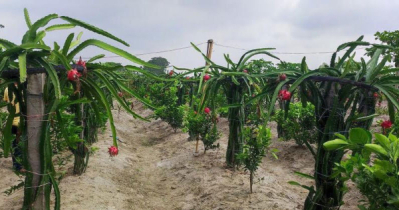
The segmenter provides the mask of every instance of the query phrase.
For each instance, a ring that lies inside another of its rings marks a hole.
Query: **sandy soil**
[[[306,190],[286,183],[293,180],[306,185],[312,185],[311,180],[294,175],[293,171],[300,171],[304,173],[312,173],[314,162],[309,152],[304,148],[296,146],[294,142],[281,142],[274,138],[272,147],[280,150],[278,161],[271,156],[265,157],[255,179],[260,179],[254,186],[254,193],[249,195],[249,174],[242,171],[233,171],[225,168],[224,159],[227,141],[228,127],[228,122],[223,118],[219,124],[219,128],[224,133],[220,141],[221,146],[220,150],[210,151],[197,157],[193,156],[196,143],[187,141],[188,135],[179,131],[175,133],[167,124],[159,120],[144,122],[134,119],[123,112],[119,115],[114,111],[118,137],[124,142],[120,144],[120,154],[116,157],[110,158],[106,150],[112,143],[109,129],[99,136],[99,142],[92,146],[100,149],[90,157],[89,166],[86,173],[81,176],[72,175],[72,159],[61,169],[67,171],[65,178],[60,183],[62,209],[71,210],[108,210],[131,209],[262,209],[285,210],[302,209],[307,194]],[[0,191],[3,192],[11,186],[18,183],[20,179],[11,170],[11,159],[0,159]],[[0,209],[20,209],[23,194],[23,190],[19,190],[10,196],[0,195]],[[346,204],[340,209],[347,210],[356,210],[357,201],[362,197],[352,184],[349,184],[350,191],[345,197]],[[138,106],[135,108],[142,116],[148,116],[151,112]],[[272,125],[274,133],[276,127]]]

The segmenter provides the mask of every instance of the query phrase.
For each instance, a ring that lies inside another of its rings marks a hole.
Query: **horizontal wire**
[[[23,173],[27,173],[25,172],[29,173],[41,176],[47,176],[50,174],[42,174],[31,171],[25,170],[24,169]]]
[[[177,48],[167,50],[163,50],[151,52],[136,54],[135,55],[135,56],[139,56],[155,54],[169,52],[170,52],[186,49],[194,47],[190,45],[191,46],[188,46]],[[123,56],[115,55],[113,56],[106,56],[101,58],[101,59],[108,58],[116,58],[121,57]],[[207,43],[205,42],[201,43],[195,45],[197,46],[202,45]],[[89,59],[92,57],[82,57],[82,59]],[[81,57],[77,57],[74,59],[78,59]]]
[[[331,54],[336,52],[334,51],[330,51],[310,52],[281,52],[275,51],[277,52],[271,52],[274,54],[285,54],[289,55],[290,54],[295,55],[314,54]],[[144,53],[140,53],[135,55],[135,56],[139,56],[155,54],[170,52],[182,50],[190,48],[192,48],[192,46],[186,46],[184,47],[176,48],[165,50],[156,51]],[[214,45],[217,46],[233,49],[239,50],[248,51],[248,49],[237,47],[221,44],[214,42]],[[114,58],[118,58],[123,56],[116,55],[112,55],[114,56],[105,56],[100,59]],[[206,42],[201,42],[203,43],[196,44],[196,46],[202,45],[208,43]],[[82,57],[82,59],[89,59],[93,57],[91,57]],[[357,48],[357,50],[362,49],[366,49],[366,47],[359,47],[361,48]],[[74,59],[79,59],[79,57],[75,57]]]
[[[52,183],[50,182],[37,186],[25,187],[26,188],[38,188]]]
[[[331,54],[337,52],[335,51],[329,51],[313,52],[280,52],[276,51],[276,52],[273,51],[270,53],[275,54]],[[217,46],[228,48],[240,50],[243,50],[248,51],[248,49],[242,48],[226,45],[215,43],[213,43]],[[361,48],[356,48],[359,49],[364,49],[367,47],[359,47]]]

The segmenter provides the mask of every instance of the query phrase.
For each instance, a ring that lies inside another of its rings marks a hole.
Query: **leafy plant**
[[[229,136],[228,145],[226,153],[226,162],[228,166],[233,167],[237,166],[236,155],[242,152],[243,138],[241,134],[246,119],[245,108],[247,103],[243,94],[247,93],[252,96],[252,86],[259,82],[265,82],[267,78],[278,78],[279,73],[285,73],[280,71],[279,72],[253,73],[248,69],[251,58],[257,55],[265,55],[280,60],[280,59],[268,51],[275,48],[263,48],[251,50],[243,54],[237,63],[234,63],[229,57],[229,55],[224,55],[227,65],[226,67],[216,64],[207,57],[193,44],[191,45],[200,53],[209,65],[192,70],[190,70],[186,73],[194,73],[201,72],[198,93],[201,93],[201,102],[198,110],[202,110],[206,107],[208,107],[212,110],[216,110],[216,105],[215,100],[222,89],[227,102],[225,106],[228,108],[229,132]],[[177,69],[180,70],[188,70],[186,69]]]
[[[324,147],[328,150],[337,150],[352,151],[352,155],[349,155],[347,159],[341,161],[335,168],[335,175],[342,175],[341,179],[346,180],[350,179],[356,183],[356,185],[364,196],[367,197],[368,203],[359,206],[360,209],[379,210],[391,210],[399,208],[399,164],[398,160],[399,154],[399,139],[391,133],[388,137],[384,135],[376,133],[374,143],[372,143],[372,137],[371,133],[364,129],[358,128],[350,130],[349,139],[341,135],[337,135],[338,138],[324,143]]]
[[[149,107],[153,107],[148,101],[139,96],[124,85],[113,71],[123,68],[133,72],[144,72],[141,68],[134,66],[123,66],[119,64],[106,65],[91,63],[102,56],[96,56],[86,62],[73,62],[74,57],[87,47],[94,46],[118,55],[134,63],[157,69],[157,66],[145,62],[121,49],[99,40],[91,39],[81,41],[81,34],[74,40],[75,35],[71,32],[62,46],[55,42],[53,47],[46,45],[44,41],[46,34],[52,31],[69,29],[78,26],[118,42],[124,45],[129,46],[126,42],[111,34],[101,29],[70,17],[51,14],[32,23],[25,8],[25,18],[28,29],[22,39],[22,43],[18,45],[7,40],[0,39],[0,70],[2,79],[6,79],[0,87],[8,86],[10,96],[15,94],[15,99],[20,105],[22,115],[20,129],[22,133],[22,138],[25,143],[23,156],[24,168],[26,172],[23,209],[50,209],[50,196],[53,190],[55,197],[55,209],[60,209],[60,192],[55,177],[56,173],[53,164],[52,144],[50,132],[52,124],[55,120],[61,125],[65,119],[68,123],[68,118],[59,110],[65,110],[65,106],[71,108],[78,119],[75,126],[84,126],[81,109],[72,107],[83,107],[79,104],[86,103],[97,113],[101,109],[107,113],[113,135],[113,145],[117,148],[116,131],[111,110],[110,99],[115,99],[128,113],[137,118],[144,119],[130,109],[126,101],[118,95],[118,90],[123,90],[133,95]],[[44,112],[37,116],[38,120],[28,120],[30,114],[28,106],[34,104],[30,101],[34,96],[28,92],[29,88],[34,87],[34,83],[26,84],[27,79],[34,79],[40,76],[31,74],[32,68],[39,71],[34,73],[46,73],[47,77],[43,80],[44,91],[36,96],[37,101],[44,106]],[[3,151],[6,158],[9,154],[12,137],[11,132],[11,121],[14,117],[15,109],[8,105],[9,114],[4,131]],[[29,123],[34,124],[41,128],[37,139],[29,135]],[[77,143],[79,152],[86,152],[87,147],[82,143]],[[50,22],[57,19],[64,21],[67,23],[48,26]],[[66,129],[59,127],[64,139],[68,139]],[[105,88],[111,97],[107,97],[102,88]],[[62,101],[63,96],[71,96],[66,101]],[[36,154],[35,158],[28,158],[28,154]],[[38,148],[34,150],[28,148],[33,145]],[[17,82],[18,87],[14,87],[13,82]]]
[[[343,156],[343,152],[339,150],[331,151],[325,150],[321,145],[332,138],[334,133],[339,133],[346,136],[350,128],[357,127],[369,128],[375,115],[375,110],[376,98],[372,97],[375,92],[380,92],[386,96],[388,103],[389,112],[393,113],[394,109],[399,107],[396,99],[399,93],[398,89],[394,88],[395,82],[398,78],[389,73],[397,69],[383,70],[388,58],[384,55],[380,61],[383,50],[391,47],[389,46],[374,44],[375,49],[369,61],[361,60],[361,64],[358,69],[352,70],[353,65],[345,65],[345,63],[350,62],[354,59],[354,50],[359,46],[370,46],[370,43],[362,41],[363,36],[353,42],[344,43],[337,48],[337,52],[347,49],[343,56],[337,60],[336,53],[333,54],[330,64],[325,64],[312,71],[307,68],[305,57],[302,62],[301,70],[293,74],[287,73],[288,78],[277,86],[278,88],[274,89],[273,97],[269,107],[269,114],[274,108],[274,103],[282,86],[290,84],[288,91],[291,92],[297,91],[301,101],[312,103],[315,107],[315,115],[317,120],[316,127],[318,133],[318,137],[316,143],[317,149],[308,147],[315,158],[315,171],[313,177],[315,181],[315,187],[308,187],[309,193],[305,202],[304,209],[311,210],[330,208],[338,208],[341,206],[344,193],[343,188],[343,183],[340,177],[331,177],[336,163],[340,162]],[[291,102],[287,100],[286,105]],[[390,117],[395,117],[391,113]]]
[[[154,112],[156,118],[160,118],[167,123],[174,129],[175,133],[177,129],[183,126],[184,111],[185,111],[184,105],[178,105],[178,95],[177,97],[178,88],[176,87],[177,83],[175,81],[174,85],[167,86],[163,83],[156,83],[149,88],[149,92],[150,98],[154,105],[159,106]]]
[[[204,154],[207,150],[217,148],[219,147],[219,144],[215,145],[215,142],[219,139],[221,135],[218,130],[216,125],[218,120],[215,113],[209,114],[205,114],[201,112],[190,110],[187,114],[185,121],[185,127],[189,133],[192,140],[197,140],[196,153],[198,153],[198,140],[202,140],[204,147]]]
[[[185,110],[184,106],[176,106],[176,104],[171,104],[169,105],[165,105],[160,107],[156,109],[154,113],[156,117],[156,118],[160,118],[164,121],[168,123],[174,130],[175,133],[179,127],[180,129],[183,125],[184,112]]]
[[[237,154],[237,158],[244,167],[245,170],[250,172],[250,193],[254,192],[253,191],[254,175],[256,171],[262,162],[262,158],[266,156],[266,153],[271,141],[271,134],[270,129],[266,128],[261,125],[257,126],[248,126],[244,127],[243,133],[242,133],[244,141],[243,151],[241,153]],[[276,150],[271,150],[272,154],[277,158],[275,154]]]
[[[376,40],[380,40],[381,42],[390,46],[392,46],[393,47],[388,49],[383,53],[388,56],[388,61],[393,62],[395,67],[399,67],[399,41],[399,30],[394,30],[396,31],[390,31],[376,32],[374,36]],[[375,46],[370,48],[366,49],[368,55],[372,55],[375,50]]]
[[[8,196],[12,194],[18,190],[24,187],[24,183],[25,185],[24,181],[20,181],[17,185],[12,186],[8,189],[3,192],[5,194]]]
[[[279,128],[283,139],[288,140],[295,139],[296,143],[301,146],[304,144],[307,144],[307,146],[316,142],[317,134],[317,130],[315,129],[316,123],[314,107],[315,106],[308,102],[304,107],[300,102],[295,103],[289,103],[288,113],[285,112],[285,110],[278,110],[272,119],[277,122]]]
[[[62,123],[58,123],[54,122],[51,130],[51,134],[53,137],[52,141],[53,151],[57,153],[64,150],[69,148],[72,149],[76,149],[76,147],[77,143],[81,142],[84,140],[79,137],[79,133],[82,131],[82,127],[76,125],[75,120],[75,115],[70,113],[62,112],[61,114],[61,118],[63,119]],[[68,134],[66,135],[63,134]]]

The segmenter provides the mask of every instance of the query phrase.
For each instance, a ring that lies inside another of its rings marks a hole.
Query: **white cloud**
[[[134,54],[188,46],[190,42],[198,43],[205,42],[211,38],[217,43],[249,49],[263,47],[276,47],[278,52],[305,52],[334,51],[339,44],[357,39],[361,35],[365,35],[366,40],[373,41],[373,34],[377,31],[397,29],[397,24],[395,20],[399,20],[399,14],[396,10],[399,6],[399,2],[387,0],[378,1],[366,0],[354,0],[350,1],[342,0],[331,1],[287,0],[278,1],[266,0],[253,0],[249,1],[235,0],[195,0],[191,1],[177,0],[168,1],[158,0],[138,0],[134,1],[124,0],[94,0],[84,1],[80,0],[60,1],[47,0],[37,1],[10,0],[0,2],[0,23],[6,26],[0,30],[0,37],[19,43],[26,28],[23,16],[23,8],[28,7],[33,21],[50,13],[70,16],[82,20],[111,32],[131,44],[130,48],[124,47],[113,41],[109,42]],[[147,61],[152,57],[159,56],[165,57],[174,65],[184,67],[195,67],[205,64],[201,56],[192,49],[152,55],[140,56]],[[243,51],[215,46],[213,58],[217,63],[224,64],[223,53],[229,53],[233,59],[238,59]],[[308,63],[313,68],[324,62],[329,62],[331,56],[327,54],[306,55]],[[69,33],[64,31],[50,34],[46,38],[48,44],[58,41],[61,45]],[[278,55],[284,60],[292,62],[300,62],[304,55]],[[84,57],[105,53],[99,49],[94,47],[85,51]],[[84,39],[93,37],[108,40],[90,32],[84,32]],[[106,60],[126,63],[121,59],[115,58]],[[77,33],[83,29],[75,29],[71,31]],[[205,51],[205,45],[200,45],[201,49]]]

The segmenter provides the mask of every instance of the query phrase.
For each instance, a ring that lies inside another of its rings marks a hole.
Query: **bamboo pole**
[[[45,109],[45,105],[43,97],[43,90],[45,82],[45,76],[44,72],[39,74],[34,74],[28,75],[27,82],[27,127],[28,149],[28,161],[31,168],[33,179],[32,177],[31,187],[33,191],[31,201],[33,201],[32,206],[33,209],[44,209],[44,202],[45,198],[44,193],[44,186],[39,187],[41,183],[43,166],[41,160],[41,150],[40,146],[41,134],[43,123],[43,118]]]

